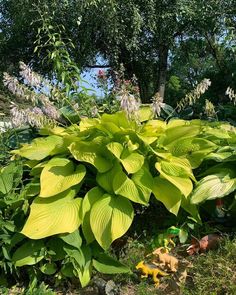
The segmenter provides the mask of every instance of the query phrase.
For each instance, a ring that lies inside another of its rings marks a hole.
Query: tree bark
[[[161,45],[159,51],[159,58],[158,75],[158,79],[157,86],[158,84],[157,90],[162,98],[164,99],[165,90],[167,73],[168,59],[168,53],[169,49],[167,45]]]

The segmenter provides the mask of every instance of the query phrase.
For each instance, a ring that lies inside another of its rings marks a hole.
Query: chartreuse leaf
[[[55,135],[54,135],[42,138],[37,138],[32,141],[32,143],[23,145],[23,147],[17,150],[12,151],[12,153],[16,154],[31,160],[41,160],[51,155],[55,155],[60,153],[64,151],[66,151],[66,146],[64,146],[64,142],[62,137]]]
[[[111,194],[115,193],[114,192],[113,187],[113,181],[116,174],[122,173],[122,167],[118,162],[114,162],[114,165],[111,170],[108,171],[104,173],[97,173],[96,180],[99,185],[107,192]]]
[[[142,128],[138,134],[137,132],[137,136],[146,144],[150,144],[157,140],[158,137],[162,134],[163,134],[166,128],[166,123],[162,121],[158,120],[151,120],[146,123],[146,124],[142,126]]]
[[[87,242],[88,243],[90,243],[95,239],[91,228],[90,221],[90,211],[94,203],[100,199],[104,194],[104,192],[101,188],[97,187],[94,187],[86,194],[83,200],[81,208],[82,229],[84,235]]]
[[[167,128],[165,134],[160,138],[159,142],[164,146],[168,145],[176,140],[181,139],[188,137],[194,137],[198,135],[200,133],[201,127],[200,125],[193,125],[188,123],[191,123],[183,120],[172,120],[168,123]]]
[[[189,177],[194,180],[196,181],[196,180],[193,174],[191,166],[188,160],[187,159],[183,159],[171,156],[168,159],[164,160],[163,159],[160,163],[162,171],[167,174],[172,176],[185,177],[183,178]]]
[[[75,195],[75,191],[70,190],[50,198],[46,198],[36,197],[31,206],[30,214],[23,229],[21,233],[28,237],[32,239],[39,239],[61,233],[71,233],[77,229],[81,223],[81,220],[79,216],[79,211],[81,204],[82,199],[78,198],[74,199]]]
[[[168,210],[172,213],[176,215],[177,215],[181,204],[182,195],[180,191],[177,187],[167,180],[163,178],[159,177],[154,177],[153,193],[157,200],[161,201]]]
[[[79,231],[78,229],[73,232],[68,234],[61,234],[60,237],[64,242],[78,249],[81,247],[82,243],[82,239],[80,235]]]
[[[111,257],[104,253],[100,253],[92,262],[95,269],[101,273],[108,274],[127,273],[131,272],[130,271],[130,269],[126,266],[120,262]]]
[[[86,170],[84,165],[80,165],[76,166],[74,164],[71,160],[64,158],[53,158],[46,164],[42,171],[40,179],[41,185],[40,197],[50,197],[58,194],[66,190],[71,187],[80,183],[86,174]]]
[[[170,182],[178,188],[182,194],[186,197],[192,192],[193,186],[192,181],[186,176],[179,176],[171,175],[171,174],[175,174],[176,174],[176,170],[178,171],[175,164],[173,164],[173,169],[171,169],[169,164],[169,168],[168,166],[170,175],[164,172],[162,166],[162,160],[161,162],[157,162],[155,165],[156,168],[159,172],[162,178],[164,178]]]
[[[166,146],[168,149],[174,156],[179,157],[183,157],[183,156],[187,158],[191,164],[192,168],[197,168],[201,163],[206,155],[213,151],[217,148],[217,145],[210,141],[205,139],[192,137],[190,138],[179,138],[170,144]]]
[[[76,160],[89,163],[96,167],[98,171],[102,173],[107,171],[112,168],[112,162],[110,158],[109,159],[108,154],[104,147],[99,146],[97,143],[89,142],[73,142],[69,147],[69,149],[71,153]]]
[[[147,204],[148,200],[143,198],[145,197],[141,194],[133,180],[131,179],[130,179],[122,170],[117,173],[116,173],[114,178],[113,181],[113,192],[114,190],[115,194],[120,195],[134,202],[142,204]]]
[[[132,126],[136,124],[134,122],[130,122],[127,117],[125,113],[126,112],[121,111],[114,114],[103,114],[101,118],[101,122],[102,124],[106,123],[112,123],[118,127],[119,128],[129,129]],[[106,124],[108,125],[110,124]]]
[[[110,152],[118,159],[120,159],[122,153],[124,148],[123,148],[122,144],[121,144],[117,142],[112,142],[108,144],[107,143],[107,147]]]
[[[139,171],[133,174],[131,178],[137,188],[139,193],[139,197],[145,202],[143,203],[148,203],[149,199],[153,189],[153,178],[151,174],[148,169],[144,165]]]
[[[128,173],[134,173],[138,171],[143,165],[144,161],[144,157],[140,154],[136,152],[131,152],[127,149],[123,148],[122,144],[121,144],[117,142],[112,142],[108,144],[107,143],[107,147],[110,152],[120,161],[127,172]]]
[[[12,260],[15,265],[19,267],[27,265],[33,265],[37,263],[44,258],[44,254],[43,251],[44,245],[43,241],[39,240],[40,241],[35,241],[29,240],[17,249],[14,253],[12,257]]]
[[[78,270],[78,273],[81,285],[83,287],[87,286],[91,279],[92,269],[92,260],[91,251],[89,247],[87,246],[85,246],[81,248],[82,254],[83,252],[84,259],[84,263],[83,267]]]
[[[209,175],[201,179],[198,184],[194,190],[192,195],[191,197],[191,201],[193,204],[197,204],[203,201],[208,200],[219,198],[221,198],[229,194],[235,190],[236,188],[236,178],[230,178],[228,174],[223,171],[221,173],[212,175]]]
[[[130,226],[132,222],[134,214],[133,209],[131,202],[127,199],[120,196],[115,196],[104,194],[102,198],[95,202],[91,209],[90,222],[93,233],[97,241],[103,249],[108,249],[112,242],[116,239],[124,235]]]
[[[149,104],[147,105],[141,105],[141,106],[138,111],[138,117],[140,122],[149,121],[147,120],[153,119],[153,112]]]
[[[131,152],[133,153],[126,152],[128,153],[123,153],[120,160],[123,166],[127,172],[128,174],[133,173],[135,173],[139,171],[143,165],[144,163],[144,156],[136,152]]]

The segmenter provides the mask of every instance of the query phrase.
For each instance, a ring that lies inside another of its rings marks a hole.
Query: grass
[[[193,262],[193,267],[190,272],[186,285],[183,292],[184,295],[201,295],[205,294],[214,295],[236,295],[236,239],[232,241],[225,239],[221,246],[220,246],[218,250],[209,252],[205,255],[200,255],[195,258]]]
[[[188,260],[191,266],[192,267],[183,269],[183,274],[185,269],[187,270],[187,275],[185,284],[182,284],[176,280],[177,276],[175,275],[165,278],[161,278],[161,283],[158,289],[154,288],[153,283],[151,279],[141,279],[138,273],[134,272],[134,274],[130,276],[119,275],[114,278],[115,282],[121,284],[121,295],[154,295],[152,294],[162,295],[166,294],[171,295],[176,295],[180,294],[187,295],[236,295],[236,239],[232,240],[225,238],[218,249],[204,254],[183,258],[184,261]],[[144,254],[146,253],[144,244],[140,243],[132,244],[126,248],[126,255],[121,260],[130,266],[134,271],[136,263],[144,258]],[[181,266],[181,259],[179,256],[180,264]]]
[[[159,288],[155,288],[151,278],[145,279],[141,279],[139,273],[135,270],[135,266],[139,261],[143,260],[146,254],[150,252],[150,246],[147,242],[143,242],[130,239],[120,254],[120,260],[131,268],[134,274],[122,274],[114,276],[104,277],[105,280],[112,279],[120,290],[120,295],[181,295],[236,295],[236,239],[225,238],[221,243],[218,249],[207,252],[209,253],[188,257],[181,256],[177,253],[180,263],[179,270],[177,274],[171,274],[169,277],[161,278]],[[10,289],[0,289],[0,294],[9,295],[13,294],[36,295],[47,295],[66,294],[59,289],[52,286],[48,287],[42,282],[38,287],[34,289],[20,288],[14,287]],[[77,294],[81,295],[88,294],[98,294],[92,284],[86,289],[73,291],[67,294]],[[178,276],[178,273],[184,274],[187,269],[187,275],[185,283],[181,282]],[[186,260],[191,267],[186,268]]]

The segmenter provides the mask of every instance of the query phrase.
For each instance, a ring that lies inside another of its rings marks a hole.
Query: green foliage
[[[172,213],[177,215],[181,207],[196,221],[200,220],[197,206],[204,201],[231,195],[235,189],[235,128],[225,123],[213,123],[197,120],[187,121],[176,119],[171,120],[167,123],[159,120],[151,120],[140,123],[129,121],[123,113],[119,112],[112,115],[104,114],[99,118],[82,118],[80,125],[73,125],[67,128],[57,127],[40,131],[42,136],[12,152],[16,160],[20,156],[26,158],[25,167],[29,174],[26,185],[21,188],[19,210],[25,210],[20,220],[15,225],[22,234],[16,252],[11,248],[4,254],[16,269],[32,264],[39,265],[40,273],[53,274],[60,277],[78,277],[83,287],[89,283],[92,273],[92,267],[103,273],[121,273],[130,271],[125,266],[107,256],[106,252],[114,241],[123,236],[130,227],[133,220],[135,203],[147,206],[152,195]],[[1,170],[1,194],[7,194],[15,187],[11,182],[16,178],[11,175],[15,170],[14,162]],[[179,239],[183,242],[187,239],[188,226],[182,226],[179,233]],[[60,267],[53,262],[61,261]],[[33,246],[27,251],[30,242]]]

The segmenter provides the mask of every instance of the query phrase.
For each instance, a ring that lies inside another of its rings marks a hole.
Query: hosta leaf
[[[108,126],[110,122],[111,123],[112,123],[118,127],[119,128],[129,129],[131,126],[135,124],[134,122],[130,122],[127,117],[125,113],[126,112],[121,111],[113,114],[103,114],[101,118],[101,120],[102,124],[107,123]]]
[[[43,241],[39,240],[41,241],[28,241],[18,248],[15,252],[12,257],[12,261],[14,262],[15,266],[21,267],[22,266],[29,265],[33,265],[37,263],[44,258],[43,249],[44,245]]]
[[[181,204],[182,195],[179,189],[170,182],[167,180],[160,177],[155,177],[154,179],[153,192],[157,200],[161,201],[168,210],[172,213],[176,215],[177,215]]]
[[[191,201],[190,197],[186,198],[187,197],[182,197],[181,203],[181,207],[193,217],[195,221],[196,222],[200,224],[201,224],[201,220],[197,206],[197,205],[191,203]]]
[[[60,238],[66,243],[78,249],[80,249],[80,248],[82,244],[82,239],[80,235],[80,234],[78,229],[73,232],[68,234],[64,234],[60,235]]]
[[[176,140],[167,146],[168,150],[174,155],[172,156],[180,157],[184,156],[190,161],[191,165],[193,168],[197,168],[201,163],[206,155],[213,151],[217,148],[217,145],[208,140],[200,138],[194,138],[190,137],[192,138],[180,138]]]
[[[106,194],[94,204],[91,210],[90,221],[93,233],[97,241],[103,249],[108,249],[112,242],[116,239],[124,235],[130,226],[132,222],[134,213],[132,205],[128,199],[118,196],[113,196]]]
[[[74,199],[75,193],[73,190],[70,190],[62,193],[56,196],[49,198],[44,198],[36,197],[31,206],[30,214],[23,229],[21,233],[28,237],[32,239],[39,239],[61,233],[71,233],[77,229],[81,223],[79,216],[79,211],[82,199],[78,198]]]
[[[146,144],[150,144],[157,140],[158,137],[162,134],[163,134],[166,128],[166,123],[162,121],[158,120],[149,120],[144,126],[143,124],[141,131],[136,135]]]
[[[113,187],[113,182],[115,175],[121,172],[122,174],[122,166],[117,162],[115,162],[114,165],[111,170],[108,171],[104,173],[97,173],[96,180],[99,185],[107,192],[111,194],[115,193],[114,192]]]
[[[87,286],[91,279],[92,269],[92,262],[91,251],[89,247],[87,246],[85,246],[81,248],[85,260],[83,268],[79,269],[78,272],[79,277],[82,288],[83,288],[86,286]]]
[[[144,163],[144,156],[141,155],[141,154],[134,152],[127,155],[122,156],[120,160],[125,169],[129,174],[131,173],[135,173],[140,170]]]
[[[112,142],[108,144],[107,147],[110,151],[122,164],[125,169],[129,174],[137,172],[142,166],[144,162],[144,157],[140,154],[136,152],[131,152],[127,149],[124,149],[122,145],[120,143],[116,142]]]
[[[186,178],[187,177],[193,178],[191,179],[195,180],[195,178],[192,171],[191,166],[188,160],[174,157],[171,157],[167,160],[162,160],[160,163],[162,171],[167,174],[173,176],[182,177]]]
[[[153,178],[151,174],[147,168],[143,166],[139,171],[134,174],[133,174],[131,178],[134,183],[138,189],[140,198],[146,203],[148,203],[150,196],[152,192],[153,186]]]
[[[55,155],[60,153],[64,151],[66,151],[66,147],[63,144],[64,142],[62,137],[55,135],[54,135],[42,138],[37,138],[32,141],[32,143],[23,145],[23,147],[17,150],[14,150],[12,153],[16,154],[31,160],[41,160],[45,158],[50,155]]]
[[[86,169],[85,169],[84,165],[78,165],[76,168],[74,164],[71,160],[64,158],[53,158],[46,164],[42,171],[40,179],[41,185],[40,197],[50,197],[58,194],[66,190],[71,187],[80,183],[84,177],[86,173]]]
[[[100,147],[92,142],[78,142],[76,143],[72,143],[69,147],[69,149],[71,153],[76,160],[89,163],[96,167],[98,171],[102,173],[107,171],[112,168],[112,162],[110,158],[109,158],[105,149],[105,147]]]
[[[164,146],[168,145],[173,142],[181,138],[182,139],[186,137],[193,137],[197,136],[200,132],[201,128],[200,129],[200,125],[187,125],[187,121],[183,121],[185,125],[182,125],[178,126],[180,120],[173,120],[168,123],[168,125],[165,134],[160,140],[160,141],[163,145]]]
[[[147,105],[143,105],[139,108],[138,113],[139,121],[142,122],[147,121],[153,118],[153,112],[149,104]]]
[[[122,144],[121,144],[117,142],[112,142],[108,144],[107,143],[107,147],[110,152],[117,158],[120,159],[121,155],[123,151],[123,147]]]
[[[123,171],[119,171],[119,173],[116,173],[116,174],[113,180],[113,189],[115,193],[115,194],[120,195],[134,202],[136,202],[142,204],[147,204],[147,200],[145,199],[144,198],[143,194],[139,191],[133,180],[128,177]]]
[[[100,253],[96,258],[97,259],[93,259],[93,265],[95,269],[101,273],[108,274],[127,273],[131,272],[130,271],[130,269],[126,266],[120,262],[111,257],[104,253]]]
[[[166,179],[178,188],[182,194],[186,197],[192,192],[193,186],[192,181],[187,177],[173,176],[166,173],[162,170],[161,164],[157,162],[155,165],[156,168],[159,172],[162,177]]]
[[[217,198],[221,198],[229,194],[235,190],[236,188],[236,178],[231,179],[227,174],[223,173],[220,174],[210,175],[209,175],[201,179],[198,184],[194,190],[192,195],[191,198],[191,203],[196,204],[206,200],[216,199]]]
[[[89,243],[90,243],[95,239],[93,233],[91,229],[90,220],[90,211],[94,203],[100,199],[104,194],[104,192],[101,188],[97,187],[95,187],[91,189],[85,196],[82,203],[81,210],[82,227],[83,233],[88,244]]]

